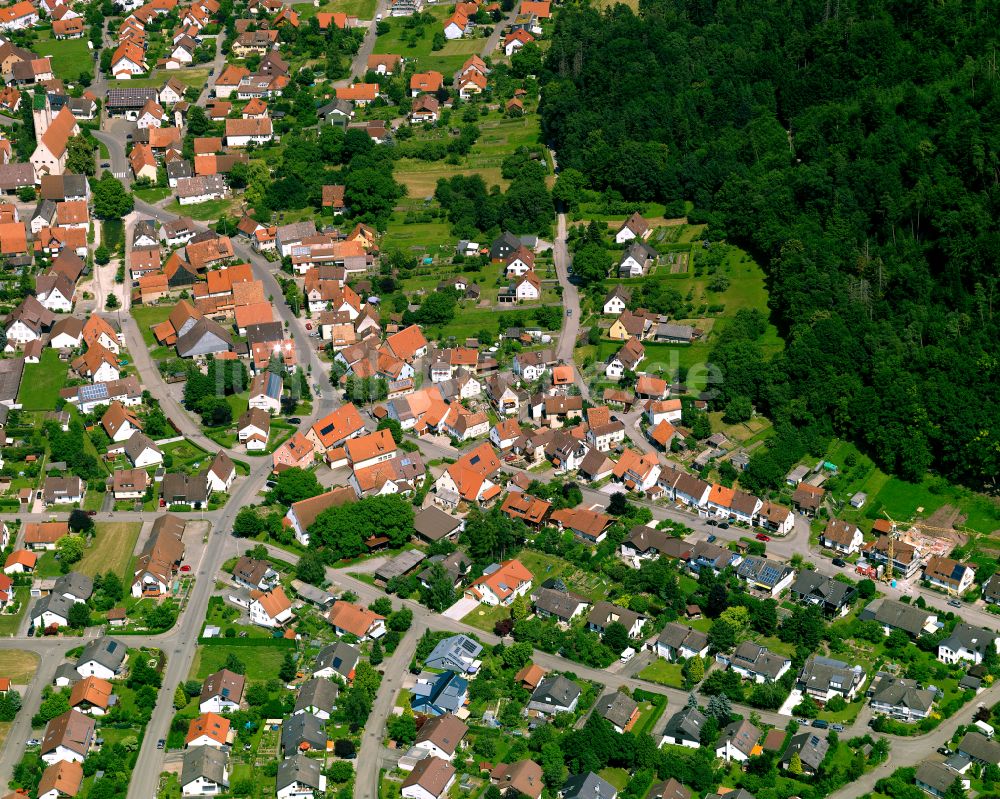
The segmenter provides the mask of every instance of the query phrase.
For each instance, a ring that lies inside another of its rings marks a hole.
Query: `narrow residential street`
[[[417,644],[427,626],[415,616],[414,624],[406,633],[393,655],[382,663],[383,678],[369,718],[375,722],[366,725],[356,763],[357,769],[354,794],[355,799],[379,799],[379,777],[383,754],[382,742],[385,722],[391,715],[395,698],[402,686],[403,676],[407,671],[416,649]]]

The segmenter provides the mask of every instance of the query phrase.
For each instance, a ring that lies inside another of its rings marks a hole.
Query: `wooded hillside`
[[[720,403],[745,395],[776,420],[779,436],[771,452],[754,458],[749,480],[762,486],[774,483],[783,464],[809,450],[819,454],[831,433],[850,436],[895,474],[918,479],[929,467],[972,485],[992,485],[1000,466],[1000,365],[998,361],[998,182],[997,5],[954,0],[932,3],[880,0],[790,0],[784,3],[710,2],[706,0],[641,0],[639,17],[622,5],[605,13],[573,6],[562,10],[543,74],[543,133],[556,145],[561,169],[580,169],[593,187],[637,200],[694,201],[693,217],[710,222],[711,238],[727,238],[752,250],[769,272],[772,316],[788,343],[783,354],[766,363],[754,342],[758,324],[734,325],[714,356],[726,375]]]

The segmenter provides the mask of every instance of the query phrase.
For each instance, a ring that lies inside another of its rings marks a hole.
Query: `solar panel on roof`
[[[81,399],[89,401],[90,400],[99,399],[107,397],[107,386],[102,383],[88,385],[82,386],[79,391],[79,395]]]

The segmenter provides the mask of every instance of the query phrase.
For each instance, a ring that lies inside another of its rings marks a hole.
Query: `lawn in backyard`
[[[164,206],[167,212],[201,221],[207,221],[216,220],[230,212],[237,200],[230,198],[225,199],[213,200],[182,206],[176,200]]]
[[[94,63],[93,55],[88,46],[86,38],[59,40],[52,39],[49,31],[49,38],[42,38],[41,34],[32,49],[40,56],[50,56],[54,75],[68,83],[77,83],[81,75],[85,73],[89,76],[93,77]]]
[[[175,306],[170,304],[162,305],[148,305],[134,306],[129,310],[139,329],[148,348],[154,348],[158,345],[152,331],[152,327],[166,320]]]
[[[18,608],[17,612],[10,614],[6,613],[0,614],[0,636],[7,637],[11,636],[17,633],[24,615],[31,600],[30,595],[30,590],[28,586],[19,586],[15,588],[15,599]]]
[[[153,187],[149,188],[134,189],[133,194],[143,201],[150,204],[154,204],[170,196],[172,190],[168,187]]]
[[[628,784],[630,779],[630,772],[623,768],[616,768],[608,767],[603,769],[599,773],[600,776],[616,788],[620,792],[624,790]]]
[[[682,668],[680,664],[669,662],[662,658],[657,658],[640,672],[637,677],[659,684],[679,689],[683,688]]]
[[[161,87],[168,79],[175,78],[190,88],[201,89],[207,84],[209,67],[154,72],[148,77],[114,81],[114,88],[138,88]]]
[[[183,440],[163,445],[162,449],[164,456],[170,455],[173,463],[170,469],[174,471],[181,471],[192,474],[201,469],[206,468],[211,460],[210,454],[193,443],[187,440]]]
[[[0,650],[0,673],[9,678],[14,685],[24,685],[29,683],[37,670],[39,662],[39,656],[33,652],[17,649]]]
[[[95,533],[92,543],[85,551],[82,559],[74,566],[74,570],[89,576],[110,571],[129,582],[131,577],[127,572],[141,527],[139,522],[98,522],[95,526]]]
[[[497,622],[506,619],[510,618],[510,608],[506,606],[490,606],[483,604],[479,604],[468,614],[462,620],[463,623],[484,631],[492,633]]]
[[[667,705],[667,700],[664,696],[661,702],[654,704],[649,701],[642,701],[638,702],[639,715],[632,728],[632,732],[636,735],[651,734],[653,728],[666,709]]]
[[[59,397],[59,390],[65,386],[67,371],[67,364],[60,360],[58,350],[47,347],[42,350],[40,362],[36,364],[25,364],[21,383],[18,394],[18,400],[25,410],[54,410]]]
[[[124,246],[124,225],[121,219],[109,219],[101,222],[101,241],[112,253]]]
[[[285,653],[295,649],[284,646],[273,646],[262,640],[254,639],[254,646],[205,645],[199,646],[189,676],[193,679],[202,679],[224,667],[229,654],[233,654],[245,663],[253,666],[253,679],[262,681],[277,677]]]
[[[525,549],[520,552],[517,557],[535,577],[536,582],[540,583],[546,580],[557,578],[563,580],[570,590],[594,600],[606,597],[608,586],[604,580],[592,573],[584,572],[562,558],[535,550]]]

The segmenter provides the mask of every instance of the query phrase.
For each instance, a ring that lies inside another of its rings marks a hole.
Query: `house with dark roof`
[[[417,535],[424,540],[430,543],[442,540],[456,540],[459,534],[464,528],[464,519],[452,515],[432,504],[416,513],[414,517],[414,528]]]
[[[929,716],[936,698],[935,692],[925,688],[920,688],[914,680],[899,678],[885,672],[880,672],[875,676],[866,693],[873,713],[887,715],[898,721],[905,722],[914,722]]]
[[[346,685],[353,681],[354,672],[360,657],[360,651],[350,644],[339,642],[323,648],[318,654],[314,665],[313,676],[329,679],[337,679]]]
[[[858,617],[864,620],[874,620],[882,626],[887,636],[895,629],[902,630],[914,638],[937,629],[937,615],[931,611],[897,601],[885,598],[879,598],[874,600],[862,610]]]
[[[613,623],[619,623],[624,625],[630,639],[636,639],[640,637],[646,621],[646,617],[629,609],[623,608],[606,601],[600,601],[595,604],[588,617],[587,622],[588,629],[603,635],[609,625]]]
[[[990,650],[1000,655],[1000,634],[992,630],[960,622],[953,630],[951,634],[939,643],[937,655],[938,660],[947,664],[953,664],[966,661],[976,665],[981,664],[986,653]]]
[[[121,672],[128,650],[126,645],[120,641],[106,636],[91,641],[86,645],[77,661],[76,669],[82,678],[92,676],[107,680],[113,679]]]
[[[581,689],[572,681],[561,675],[553,675],[542,680],[531,696],[527,709],[543,715],[549,715],[562,712],[573,712],[576,708],[581,695]]]
[[[675,622],[670,622],[665,627],[656,641],[655,650],[658,655],[670,661],[695,657],[705,657],[708,652],[708,636],[703,632]]]
[[[335,709],[340,690],[338,683],[322,678],[314,677],[301,685],[298,692],[293,710],[293,714],[309,713],[324,721],[328,720]]]
[[[785,656],[774,653],[765,647],[750,641],[743,641],[731,656],[719,654],[716,657],[719,662],[726,663],[744,679],[752,680],[757,683],[776,682],[791,667],[791,659]]]
[[[681,538],[675,537],[664,531],[644,525],[639,525],[632,528],[620,546],[620,553],[625,562],[637,568],[641,565],[643,561],[654,560],[662,555],[676,559],[687,560],[691,556],[692,546]]]
[[[701,734],[707,719],[697,707],[685,707],[671,716],[664,729],[660,745],[668,744],[682,746],[689,748],[699,748],[701,744]]]
[[[228,753],[211,746],[198,746],[184,750],[181,763],[180,785],[183,796],[209,796],[227,792],[229,787]]]
[[[584,774],[570,776],[564,783],[560,793],[561,799],[616,799],[618,793],[616,788],[608,782],[593,772],[588,772]]]
[[[964,735],[957,748],[957,752],[964,755],[974,762],[984,765],[1000,765],[1000,742],[988,738],[979,732],[971,730]]]
[[[281,726],[280,745],[284,757],[290,757],[297,752],[303,752],[310,749],[322,752],[326,750],[327,736],[323,721],[310,713],[301,713],[285,718]]]
[[[567,625],[590,605],[588,598],[565,591],[545,587],[541,587],[532,593],[531,598],[536,614],[543,618],[552,618]]]
[[[790,586],[795,576],[795,570],[787,564],[762,557],[751,556],[744,559],[736,568],[737,575],[744,580],[750,588],[763,592],[772,597],[776,597],[784,590]]]
[[[756,726],[745,720],[735,721],[723,728],[716,746],[716,756],[723,759],[727,762],[744,762],[762,750],[758,743],[762,733]]]
[[[814,655],[807,660],[799,674],[797,685],[804,692],[820,703],[824,704],[834,697],[839,696],[848,702],[856,698],[864,683],[866,675],[861,666],[852,666],[842,661],[817,655]]]
[[[301,752],[281,761],[278,766],[275,785],[277,799],[304,799],[311,797],[325,795],[327,779],[321,772],[322,765],[321,761],[310,758]]]
[[[819,606],[826,616],[842,616],[847,614],[858,593],[855,585],[840,581],[804,568],[796,576],[789,589],[791,597],[801,603]]]
[[[829,749],[829,744],[827,739],[818,735],[814,732],[806,730],[792,737],[781,756],[780,763],[783,769],[788,770],[794,755],[798,755],[804,776],[815,776]]]
[[[919,765],[914,778],[916,786],[928,794],[938,797],[944,797],[946,793],[957,780],[966,791],[970,786],[972,782],[940,762],[924,760]]]
[[[617,733],[623,733],[631,729],[639,715],[638,705],[636,701],[620,690],[600,698],[596,704],[593,712],[610,723]]]

